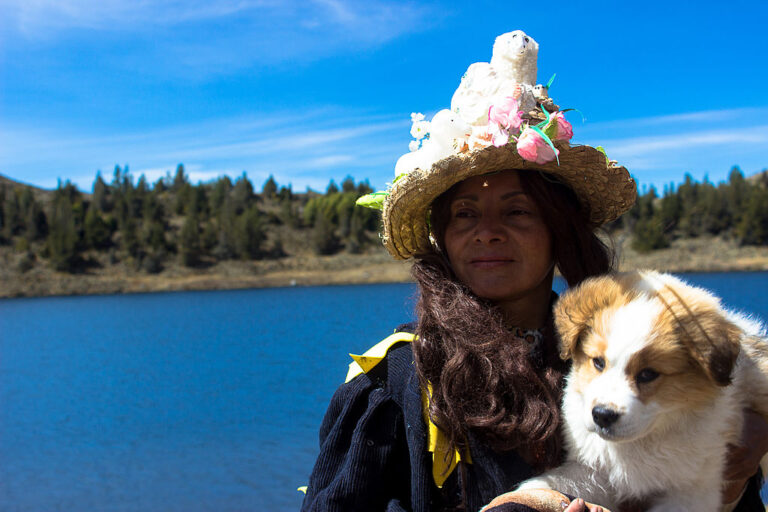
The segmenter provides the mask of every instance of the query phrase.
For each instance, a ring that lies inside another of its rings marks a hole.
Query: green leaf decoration
[[[551,148],[555,154],[557,162],[559,166],[559,158],[557,152],[557,151],[550,138],[543,132],[539,126],[532,126],[531,128],[539,134]]]
[[[552,83],[553,83],[554,79],[555,79],[556,73],[554,73],[551,78],[547,82],[545,87],[548,89],[550,88]]]
[[[377,210],[383,210],[383,205],[385,200],[389,193],[385,192],[376,192],[362,196],[356,200],[356,205]]]
[[[607,156],[607,154],[605,150],[602,146],[596,146],[595,150],[596,149],[604,155],[606,160],[606,166],[610,167],[610,160]]]
[[[542,107],[541,109],[544,114],[545,114],[546,118],[546,119],[535,126],[537,128],[542,128],[547,125],[550,121],[551,117],[549,113],[546,109]]]
[[[564,113],[566,112],[573,111],[574,111],[580,114],[582,119],[582,123],[584,123],[586,121],[586,117],[584,115],[580,110],[574,108],[570,108],[568,109],[564,109],[560,111]]]

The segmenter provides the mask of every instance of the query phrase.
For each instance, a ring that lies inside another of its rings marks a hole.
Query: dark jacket
[[[439,490],[433,481],[431,455],[428,451],[426,428],[423,418],[420,386],[415,371],[410,343],[402,343],[391,348],[384,360],[366,374],[362,374],[339,387],[332,399],[320,429],[320,451],[310,478],[302,511],[405,511],[422,512],[462,508],[459,478],[465,478],[468,492],[465,510],[474,512],[497,496],[510,490],[533,474],[532,468],[514,452],[498,454],[469,437],[472,464],[460,465]],[[759,481],[754,477],[737,510],[741,512],[764,511],[759,498]]]

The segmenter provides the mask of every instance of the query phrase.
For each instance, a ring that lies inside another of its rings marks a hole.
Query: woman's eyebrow
[[[453,204],[459,201],[473,201],[477,202],[478,200],[478,196],[474,194],[468,193],[457,196],[452,199],[451,204]]]
[[[527,198],[527,194],[524,191],[520,190],[519,191],[515,191],[509,192],[501,196],[502,200],[506,199],[520,195],[526,196]]]

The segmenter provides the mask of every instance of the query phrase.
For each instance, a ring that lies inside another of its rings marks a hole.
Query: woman
[[[526,87],[516,89],[489,99],[486,120],[451,118],[450,131],[432,125],[424,155],[408,156],[413,168],[403,171],[387,194],[383,207],[384,245],[398,259],[414,257],[413,274],[420,288],[416,325],[404,326],[351,365],[348,380],[334,395],[320,430],[321,450],[309,482],[303,510],[475,510],[536,473],[558,464],[562,458],[559,405],[566,362],[560,361],[550,320],[553,275],[556,266],[571,287],[588,277],[612,270],[613,255],[595,234],[596,227],[625,213],[634,201],[636,187],[628,172],[595,148],[570,145],[571,128],[548,98],[539,98],[534,109],[522,112]],[[489,88],[475,81],[476,94],[462,81],[463,95],[477,101]],[[584,501],[574,500],[566,511],[586,510]],[[741,501],[755,500],[755,490],[751,487]],[[423,117],[414,116],[414,133],[418,133]],[[454,153],[435,152],[435,147],[453,147]],[[447,132],[451,140],[439,140]]]

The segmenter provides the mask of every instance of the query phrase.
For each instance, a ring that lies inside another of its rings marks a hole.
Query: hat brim
[[[626,168],[608,162],[604,153],[590,146],[555,142],[559,152],[559,160],[541,164],[524,160],[517,152],[515,142],[499,147],[491,146],[464,154],[453,155],[434,163],[430,169],[417,169],[403,176],[394,183],[384,204],[383,215],[383,244],[396,259],[405,259],[432,251],[428,222],[429,211],[433,201],[455,184],[473,176],[504,170],[536,170],[556,176],[558,180],[572,188],[579,200],[588,221],[596,227],[617,218],[631,207],[636,197],[636,185]]]

